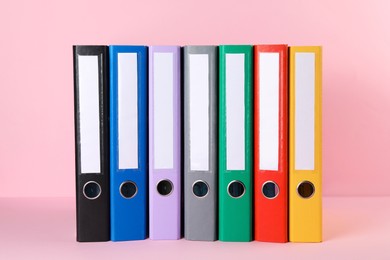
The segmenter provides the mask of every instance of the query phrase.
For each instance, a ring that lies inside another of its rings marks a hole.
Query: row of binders
[[[75,101],[77,229],[77,241],[117,241],[150,239],[179,239],[184,235],[187,240],[226,241],[311,242],[320,242],[322,238],[321,157],[321,47],[289,47],[285,45],[223,45],[219,46],[74,46],[74,69]]]

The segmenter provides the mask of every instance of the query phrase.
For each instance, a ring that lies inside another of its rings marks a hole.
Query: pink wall
[[[251,1],[171,0],[107,1],[68,0],[60,2],[47,0],[26,1],[3,1],[0,5],[0,88],[0,196],[74,196],[73,86],[72,65],[72,44],[190,44],[287,43],[291,45],[323,45],[323,179],[324,195],[390,195],[390,80],[390,29],[390,1],[345,0],[341,1],[311,1],[299,0],[287,1],[255,0]]]

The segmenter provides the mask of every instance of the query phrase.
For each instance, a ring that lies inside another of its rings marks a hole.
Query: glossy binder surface
[[[289,240],[292,242],[322,242],[322,153],[321,106],[322,76],[322,66],[321,47],[315,46],[313,47],[290,47],[290,124],[290,171],[289,200],[290,204],[289,215]],[[312,194],[310,186],[304,186],[301,184],[309,182],[314,185],[314,193]],[[306,198],[301,197],[299,193],[303,194]]]
[[[149,226],[151,239],[180,239],[181,235],[181,147],[180,103],[181,96],[180,85],[180,46],[150,46],[149,49],[149,157]]]
[[[147,46],[109,46],[110,56],[110,151],[111,221],[111,240],[116,241],[145,239],[148,235],[147,216]]]
[[[185,46],[183,51],[184,69],[184,97],[183,101],[184,113],[184,196],[185,200],[184,207],[184,235],[187,240],[195,240],[212,241],[217,239],[217,149],[218,109],[217,105],[218,101],[218,46]]]
[[[288,58],[288,52],[287,45],[258,45],[254,47],[254,98],[254,237],[256,241],[275,242],[287,242],[288,238]]]
[[[77,241],[82,242],[105,241],[110,239],[109,185],[109,136],[108,113],[108,71],[107,64],[108,48],[105,46],[73,46],[74,70],[75,138],[76,154],[76,206],[77,228]]]
[[[252,241],[252,235],[252,148],[253,144],[252,139],[253,126],[252,117],[253,113],[252,100],[252,94],[253,90],[252,81],[252,52],[252,46],[237,46],[225,45],[220,47],[219,58],[220,63],[219,70],[220,79],[219,86],[219,239],[222,241]],[[242,194],[234,198],[230,194],[237,195]]]

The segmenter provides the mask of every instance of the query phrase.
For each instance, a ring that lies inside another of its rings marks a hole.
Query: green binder
[[[244,45],[222,45],[220,48],[220,61],[219,73],[220,77],[219,90],[219,201],[219,240],[224,241],[252,241],[252,149],[253,144],[252,140],[253,116],[253,82],[252,78],[253,62],[253,54],[252,46]]]

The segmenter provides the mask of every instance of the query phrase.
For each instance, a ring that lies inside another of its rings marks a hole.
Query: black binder
[[[108,72],[108,50],[107,46],[73,46],[74,76],[74,117],[75,121],[76,175],[76,204],[77,226],[77,241],[82,242],[106,241],[110,240],[109,168],[109,105]]]

